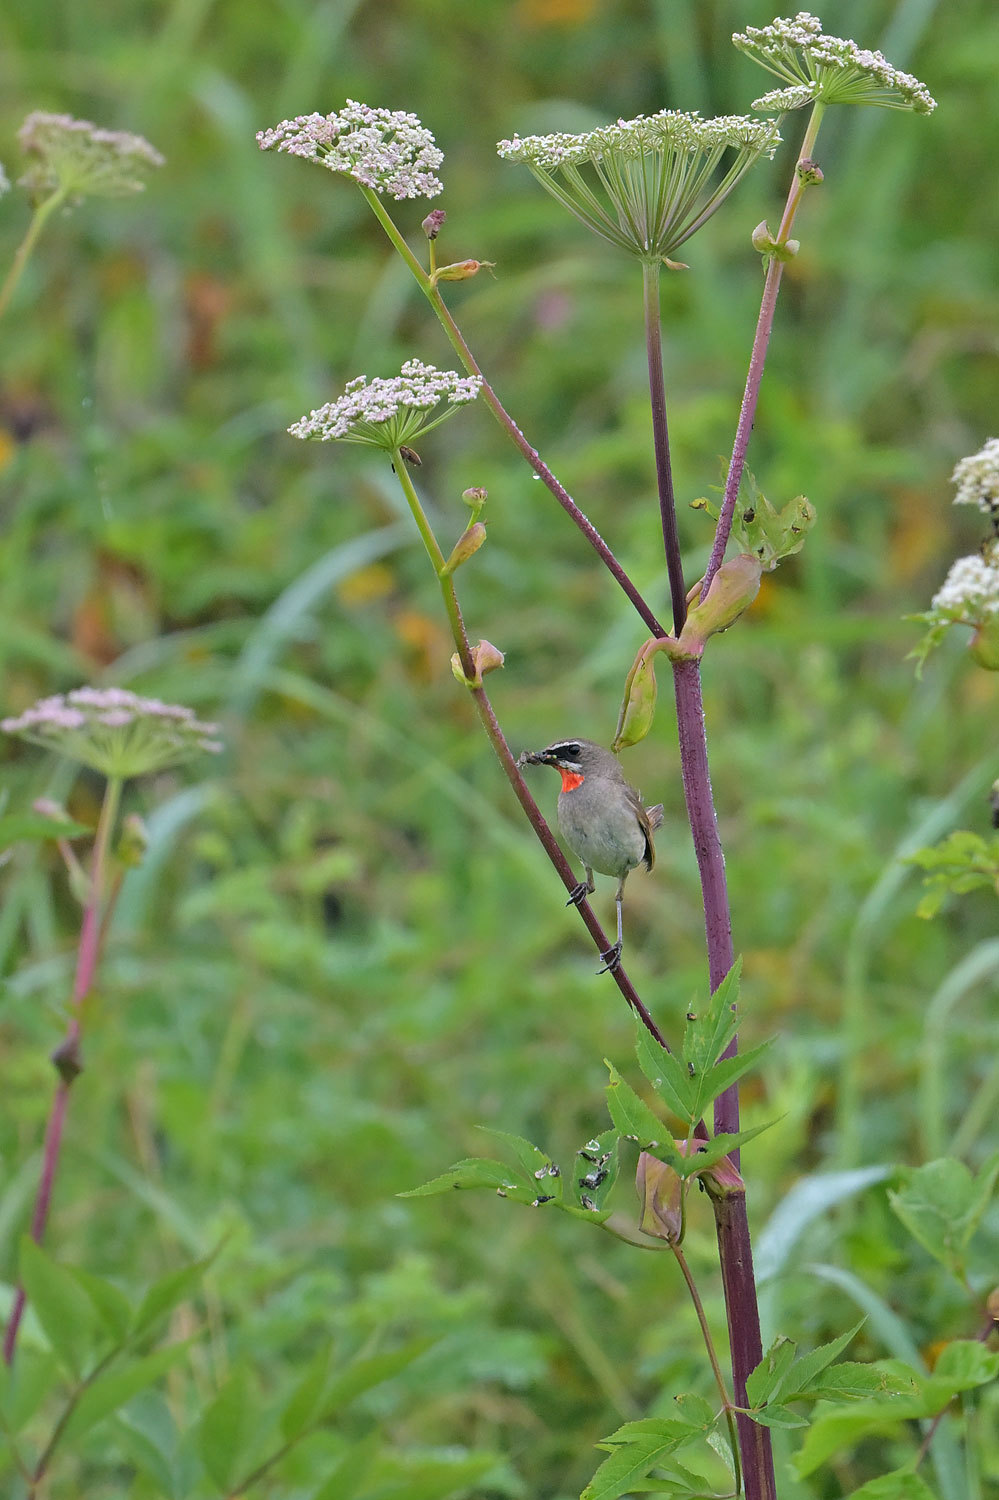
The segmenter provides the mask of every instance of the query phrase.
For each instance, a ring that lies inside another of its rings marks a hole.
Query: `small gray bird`
[[[601,955],[604,965],[600,973],[615,969],[620,962],[623,943],[623,889],[628,874],[642,862],[650,872],[655,864],[653,834],[663,821],[663,805],[645,808],[638,792],[627,782],[615,755],[587,739],[563,739],[537,752],[522,752],[517,765],[548,765],[559,771],[563,782],[557,805],[558,827],[566,842],[584,864],[587,880],[576,885],[567,904],[576,904],[595,890],[594,871],[618,877],[616,898],[617,920],[617,943]]]

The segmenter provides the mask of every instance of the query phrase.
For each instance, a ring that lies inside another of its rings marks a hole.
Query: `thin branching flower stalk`
[[[58,1080],[45,1132],[41,1173],[31,1220],[31,1237],[40,1244],[44,1236],[62,1148],[70,1091],[83,1066],[81,1043],[84,1004],[93,987],[115,901],[121,888],[121,872],[113,871],[114,844],[125,780],[182,764],[202,753],[221,753],[216,725],[199,721],[189,708],[139,696],[126,689],[81,687],[67,694],[42,699],[19,715],[0,720],[0,730],[61,754],[107,778],[94,843],[64,1037],[51,1056]],[[13,1359],[26,1301],[24,1287],[19,1285],[4,1336],[3,1355],[9,1365]],[[129,848],[119,852],[119,864],[136,863],[141,838],[131,826],[124,835]]]

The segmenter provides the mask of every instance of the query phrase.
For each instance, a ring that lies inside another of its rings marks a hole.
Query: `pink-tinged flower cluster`
[[[388,379],[360,376],[350,381],[341,397],[313,411],[288,428],[291,435],[304,439],[337,440],[367,444],[392,452],[442,422],[458,407],[475,400],[483,382],[478,376],[462,376],[452,371],[442,371],[414,359],[403,364],[400,375]],[[442,403],[446,403],[443,410],[430,416]]]
[[[219,753],[225,747],[217,737],[217,725],[199,721],[189,708],[139,696],[125,689],[85,687],[42,699],[19,715],[0,720],[0,730],[61,753],[109,777],[127,779],[181,763],[202,752]]]
[[[276,127],[258,132],[256,138],[261,150],[273,149],[318,162],[333,172],[345,174],[376,193],[385,193],[398,200],[437,196],[444,186],[435,173],[444,160],[432,134],[414,114],[371,107],[350,99],[343,110],[325,116],[315,113],[282,121]]]
[[[66,115],[36,111],[28,115],[18,133],[18,140],[31,165],[20,181],[38,199],[62,190],[69,197],[95,196],[112,197],[125,196],[144,190],[145,182],[142,174],[150,168],[162,166],[165,158],[144,138],[136,134],[99,128],[90,122]]]
[[[905,109],[928,114],[937,106],[924,83],[890,64],[880,52],[859,47],[854,41],[822,33],[821,19],[804,10],[793,17],[778,18],[765,27],[747,26],[744,32],[733,34],[733,44],[786,84],[754,101],[753,108],[765,111],[792,110],[817,100]]]

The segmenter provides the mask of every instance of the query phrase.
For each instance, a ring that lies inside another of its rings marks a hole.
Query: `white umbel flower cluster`
[[[963,459],[956,465],[952,475],[952,481],[957,487],[954,503],[974,505],[991,517],[999,516],[999,439],[989,438],[979,452]]]
[[[696,113],[664,110],[652,116],[639,116],[581,134],[555,133],[500,141],[496,147],[500,157],[551,172],[565,166],[600,162],[609,156],[635,158],[664,147],[691,154],[711,152],[728,147],[742,150],[747,148],[772,158],[781,137],[768,124],[745,116],[731,116],[703,119]]]
[[[952,621],[973,624],[981,623],[986,617],[999,614],[999,561],[993,557],[975,554],[957,559],[951,567],[944,583],[932,599],[932,610]]]
[[[671,263],[670,256],[718,209],[747,170],[760,156],[772,157],[780,140],[775,122],[734,115],[705,120],[695,113],[664,110],[650,117],[640,116],[578,135],[559,133],[500,141],[497,149],[501,158],[526,164],[551,195],[604,240],[646,261]],[[718,167],[726,151],[733,154],[726,169],[719,175]]]
[[[179,764],[202,752],[219,753],[224,747],[217,737],[217,725],[199,721],[189,708],[142,697],[126,689],[82,687],[63,695],[56,695],[40,700],[20,715],[0,720],[0,729],[60,753],[107,776],[129,778]]]
[[[765,27],[750,27],[733,35],[733,44],[788,85],[754,100],[753,108],[764,110],[786,110],[798,108],[814,100],[882,106],[929,114],[937,107],[925,84],[912,75],[894,67],[880,52],[859,47],[854,41],[822,33],[821,19],[804,10],[794,17],[778,18]]]
[[[18,133],[18,140],[31,165],[20,181],[35,197],[42,198],[61,190],[69,196],[121,197],[141,191],[145,188],[144,174],[149,168],[163,166],[164,158],[144,137],[135,134],[99,128],[90,122],[66,115],[36,111],[28,115]]]
[[[418,434],[437,426],[459,407],[476,399],[483,381],[478,376],[462,376],[453,371],[442,371],[415,359],[403,364],[400,375],[389,379],[359,376],[348,383],[342,397],[314,410],[287,429],[291,435],[304,439],[339,440],[376,446],[391,452],[408,443]],[[431,415],[444,402],[443,410]]]
[[[299,116],[257,133],[256,139],[262,151],[273,149],[320,163],[332,172],[348,175],[367,188],[399,200],[437,196],[444,187],[436,173],[444,158],[432,135],[415,114],[372,107],[349,99],[344,109],[324,116],[317,113]]]

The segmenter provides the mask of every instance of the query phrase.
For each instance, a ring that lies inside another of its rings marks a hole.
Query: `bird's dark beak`
[[[551,764],[551,757],[544,751],[523,751],[518,758],[517,763],[518,768],[527,765],[547,765]]]

